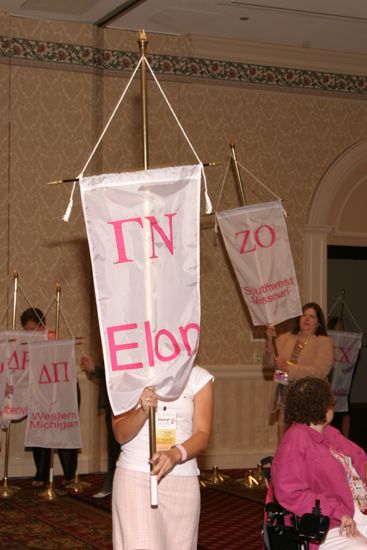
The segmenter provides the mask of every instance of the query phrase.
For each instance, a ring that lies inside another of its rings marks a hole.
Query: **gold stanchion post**
[[[8,498],[12,496],[20,488],[15,486],[8,486],[8,468],[9,464],[10,442],[10,437],[11,421],[8,426],[4,431],[6,432],[5,442],[4,465],[4,476],[2,486],[0,492],[0,498]],[[16,322],[17,301],[18,283],[18,274],[15,270],[13,277],[14,278],[13,293],[13,301],[12,324],[12,330],[15,330]]]

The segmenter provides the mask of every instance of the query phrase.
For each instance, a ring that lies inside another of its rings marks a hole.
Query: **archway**
[[[314,195],[309,211],[308,222],[305,229],[305,284],[304,295],[306,301],[310,300],[318,302],[326,312],[327,306],[327,244],[359,246],[367,246],[367,217],[365,213],[365,206],[367,202],[367,139],[355,144],[342,153],[329,168],[322,179]]]

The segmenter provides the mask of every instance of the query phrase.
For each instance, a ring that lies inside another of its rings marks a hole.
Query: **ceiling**
[[[367,0],[254,0],[248,1],[234,0],[165,0],[0,0],[0,11],[23,17],[81,22],[112,28],[136,30],[143,29],[147,32],[167,33],[176,35],[189,34],[209,35],[223,38],[315,49],[362,54],[367,52]]]

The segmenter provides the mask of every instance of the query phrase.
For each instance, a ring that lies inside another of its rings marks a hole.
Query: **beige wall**
[[[63,24],[0,16],[1,51],[6,51],[5,38],[10,40],[13,56],[0,56],[0,192],[1,310],[5,311],[11,297],[13,269],[19,271],[21,290],[18,307],[19,313],[27,304],[26,295],[33,305],[46,310],[53,299],[56,281],[62,285],[62,309],[74,336],[83,336],[83,344],[77,348],[78,358],[83,352],[99,356],[98,335],[88,251],[78,192],[70,222],[66,224],[61,219],[69,199],[70,186],[47,186],[45,182],[78,175],[132,72],[108,65],[109,56],[125,51],[127,62],[137,50],[136,33],[96,29],[87,25]],[[338,78],[338,59],[307,58],[303,50],[298,57],[289,49],[257,52],[255,47],[237,43],[225,44],[195,37],[149,36],[149,52],[156,55],[156,73],[179,118],[203,162],[220,162],[219,167],[207,169],[209,191],[214,205],[217,200],[229,154],[229,141],[235,141],[238,160],[285,201],[290,239],[302,297],[305,289],[305,252],[304,231],[313,196],[326,171],[343,152],[357,142],[367,138],[367,86],[363,68],[358,59],[340,59],[340,72],[360,74],[360,89],[351,77]],[[254,340],[248,316],[220,238],[210,228],[201,231],[202,309],[202,328],[199,363],[216,373],[214,436],[205,460],[206,465],[249,466],[276,448],[276,429],[267,425],[272,383],[264,379],[260,362],[263,343]],[[134,170],[141,168],[141,153],[139,84],[137,79],[130,89],[87,173]],[[196,161],[154,84],[149,82],[150,165],[155,166]],[[79,373],[82,393],[82,425],[83,451],[80,456],[80,472],[105,467],[105,454],[98,451],[104,444],[103,420],[96,414],[96,388]],[[29,453],[23,453],[24,422],[13,428],[11,472],[17,475],[32,475],[33,467]],[[249,175],[243,174],[248,202],[272,199]],[[239,201],[233,174],[228,174],[221,208],[239,206]],[[106,57],[107,68],[103,70],[91,62],[87,49],[99,48]],[[252,77],[241,83],[232,76],[241,69],[238,63],[244,63],[248,76],[255,65],[262,78]],[[295,68],[288,84],[284,83],[284,67],[291,71]],[[220,75],[213,59],[225,60]],[[48,315],[49,325],[53,324],[54,313],[52,305]],[[329,78],[335,85],[322,84]]]

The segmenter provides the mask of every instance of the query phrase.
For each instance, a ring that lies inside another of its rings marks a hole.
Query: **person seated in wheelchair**
[[[367,514],[367,505],[366,472],[367,456],[364,450],[345,437],[336,429],[329,425],[332,419],[335,400],[329,382],[307,376],[289,385],[285,400],[285,422],[289,426],[273,458],[271,470],[271,478],[274,494],[278,502],[285,508],[299,517],[313,509],[316,500],[320,501],[321,513],[330,518],[330,527],[325,539],[319,548],[337,550],[358,550],[367,549]]]

